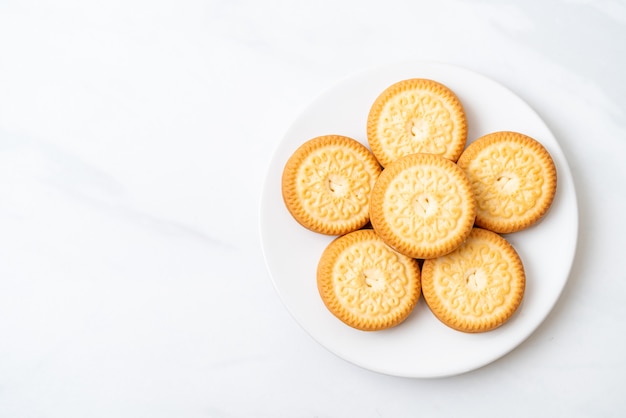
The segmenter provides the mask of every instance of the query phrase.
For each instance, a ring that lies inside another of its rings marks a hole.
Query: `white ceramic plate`
[[[554,136],[539,116],[516,95],[491,79],[459,67],[435,63],[413,62],[371,70],[346,79],[327,91],[307,107],[292,125],[279,145],[270,164],[262,194],[260,213],[261,240],[266,263],[275,287],[285,305],[296,320],[316,341],[340,357],[364,368],[391,375],[411,377],[436,377],[460,374],[483,366],[505,355],[530,336],[550,312],[567,281],[575,252],[578,230],[578,213],[574,185],[567,162]],[[297,147],[310,138],[326,134],[342,134],[366,143],[366,121],[370,105],[383,89],[396,81],[413,77],[430,78],[443,83],[453,90],[464,104],[469,126],[468,143],[482,135],[499,130],[517,131],[538,139],[550,152],[556,164],[558,177],[557,193],[551,209],[541,222],[528,230],[505,236],[518,251],[524,263],[527,276],[527,286],[523,303],[511,319],[498,329],[483,334],[467,334],[455,331],[442,324],[431,314],[422,297],[408,319],[395,328],[374,332],[362,332],[344,325],[327,310],[319,296],[316,285],[316,268],[321,253],[333,238],[308,231],[294,221],[284,206],[281,194],[281,177],[284,164]]]

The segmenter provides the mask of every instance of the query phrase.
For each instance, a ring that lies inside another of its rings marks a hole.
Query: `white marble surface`
[[[624,416],[626,287],[625,248],[626,176],[626,3],[618,0],[504,1],[191,1],[4,1],[0,1],[0,417],[238,417],[569,416]],[[364,370],[333,355],[310,338],[283,307],[264,266],[258,231],[258,206],[264,176],[272,153],[292,120],[321,91],[349,75],[384,62],[416,59],[446,62],[481,72],[515,91],[539,113],[557,137],[571,166],[577,188],[580,219],[579,246],[569,281],[552,313],[532,336],[510,354],[489,365],[461,376],[424,380],[392,377]]]

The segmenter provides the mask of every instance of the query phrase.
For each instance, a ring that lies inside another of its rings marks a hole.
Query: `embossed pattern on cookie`
[[[476,225],[500,233],[509,233],[519,231],[532,225],[545,215],[552,203],[555,194],[557,178],[555,165],[547,150],[536,140],[520,133],[504,131],[491,133],[480,138],[468,146],[459,159],[458,164],[465,172],[471,182],[477,205]]]
[[[342,236],[334,240],[325,250],[318,264],[317,279],[319,293],[330,312],[343,322],[356,329],[371,331],[390,328],[404,321],[412,311],[420,296],[420,271],[417,261],[401,254],[388,247],[371,229],[363,229]]]
[[[371,190],[382,169],[371,152],[364,146],[354,139],[337,135],[328,135],[311,139],[298,148],[286,163],[282,179],[282,192],[285,203],[292,216],[301,224],[312,231],[330,235],[338,235],[353,231],[362,227],[369,221],[369,205]]]
[[[389,165],[381,174],[373,189],[371,203],[370,217],[373,228],[386,243],[407,256],[423,259],[436,257],[452,251],[465,239],[472,229],[475,217],[475,205],[470,183],[460,168],[454,163],[442,157],[430,154],[414,154],[402,158]]]
[[[368,142],[374,154],[384,167],[400,157],[416,153],[427,153],[439,155],[455,162],[463,151],[467,137],[467,125],[465,113],[460,101],[450,89],[441,83],[427,79],[416,78],[400,81],[390,86],[381,93],[373,104],[368,115],[367,128]]]
[[[526,280],[522,262],[514,248],[500,235],[484,229],[474,228],[467,240],[457,249],[451,253],[441,257],[424,261],[422,273],[422,282],[424,298],[431,310],[443,323],[456,330],[467,332],[482,332],[494,329],[505,323],[517,309],[523,298]]]

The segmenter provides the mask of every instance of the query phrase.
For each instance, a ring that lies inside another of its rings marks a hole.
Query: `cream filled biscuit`
[[[396,160],[384,169],[374,186],[370,206],[370,217],[373,228],[389,246],[408,256],[421,259],[433,258],[450,252],[460,245],[472,230],[475,217],[475,205],[470,183],[464,173],[456,164],[445,158],[430,154],[414,154]]]
[[[381,167],[369,149],[354,139],[338,135],[327,135],[314,138],[306,142],[296,150],[288,160],[284,168],[282,178],[282,194],[286,207],[297,222],[315,232],[330,235],[339,235],[359,229],[369,222],[369,202],[372,188],[381,171]]]
[[[323,253],[318,264],[317,277],[318,290],[324,303],[331,313],[344,323],[359,330],[372,331],[386,329],[397,325],[405,320],[413,310],[420,296],[420,270],[416,260],[398,253],[385,244],[372,229],[364,229],[341,236],[330,243]]]
[[[413,78],[398,82],[390,86],[379,95],[371,107],[367,122],[367,135],[370,148],[382,165],[386,166],[398,158],[415,153],[426,153],[435,154],[453,161],[457,160],[465,147],[467,136],[467,124],[465,112],[460,101],[453,91],[441,83],[429,79]]]
[[[525,229],[534,224],[547,213],[555,196],[557,181],[556,167],[549,153],[538,141],[521,133],[504,131],[488,134],[478,139],[467,147],[457,162],[470,180],[477,205],[476,226],[500,233],[511,233]]]
[[[506,322],[519,307],[525,291],[526,279],[522,261],[515,250],[505,239],[496,233],[475,227],[465,242],[454,251],[441,257],[424,261],[422,269],[422,289],[425,301],[438,319],[451,328],[465,332],[484,332],[497,328]]]

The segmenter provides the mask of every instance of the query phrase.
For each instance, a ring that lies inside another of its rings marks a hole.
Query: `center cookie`
[[[410,257],[422,259],[434,258],[449,253],[459,246],[470,233],[475,219],[476,209],[471,185],[464,173],[456,164],[442,157],[429,154],[415,154],[398,159],[384,169],[373,188],[370,205],[370,218],[373,228],[386,243],[398,251]]]

